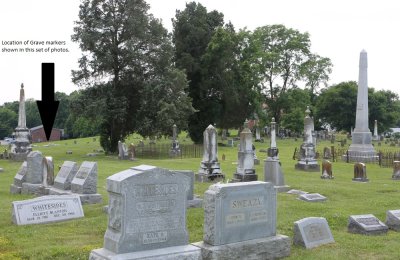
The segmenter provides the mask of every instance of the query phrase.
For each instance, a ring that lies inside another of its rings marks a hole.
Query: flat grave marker
[[[324,196],[318,193],[311,193],[307,194],[303,194],[298,197],[301,200],[308,202],[321,202],[326,200],[327,198]]]
[[[383,234],[387,233],[388,229],[388,227],[382,222],[373,215],[371,214],[368,214],[364,215],[351,215],[348,220],[348,232],[353,233],[368,235],[376,235]]]

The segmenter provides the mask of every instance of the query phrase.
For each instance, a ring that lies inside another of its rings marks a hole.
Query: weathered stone
[[[400,161],[393,161],[393,170],[392,179],[396,180],[400,180]]]
[[[68,220],[83,217],[84,215],[79,196],[75,195],[69,195],[57,196],[51,195],[22,201],[16,201],[12,202],[13,211],[12,212],[12,220],[14,224],[21,225],[33,224],[48,223]]]
[[[123,160],[129,159],[128,158],[128,150],[125,144],[120,141],[118,141],[118,150],[119,154],[118,155],[118,159]]]
[[[217,184],[211,185],[204,195],[204,242],[213,245],[220,245],[276,235],[276,192],[271,183],[255,181],[250,182],[223,184]]]
[[[215,128],[210,124],[206,129],[203,134],[204,139],[203,144],[204,149],[203,156],[198,173],[196,176],[196,180],[202,182],[212,181],[218,179],[223,179],[225,177],[220,168],[220,165],[218,161],[217,146],[217,132]]]
[[[385,223],[388,227],[389,228],[396,231],[400,231],[400,210],[388,210],[386,216],[386,221]]]
[[[323,159],[330,159],[332,158],[331,149],[328,147],[324,147],[323,154]]]
[[[353,181],[362,182],[367,182],[369,181],[367,177],[366,169],[366,165],[363,163],[355,163],[354,166],[354,178],[352,179]]]
[[[299,195],[308,194],[308,192],[300,190],[292,189],[290,190],[286,193],[291,194]]]
[[[240,134],[240,148],[238,152],[238,165],[236,169],[236,173],[234,175],[234,181],[238,182],[243,181],[253,181],[257,180],[257,175],[255,174],[254,163],[255,158],[254,157],[253,147],[252,140],[252,133],[248,127],[248,122],[246,121],[244,125],[244,129]]]
[[[76,174],[78,170],[78,164],[75,162],[69,161],[65,161],[61,167],[55,179],[54,186],[56,188],[64,190],[70,190],[71,188],[71,183]]]
[[[317,161],[316,158],[315,143],[314,145],[313,132],[314,124],[313,119],[310,115],[310,110],[308,105],[305,113],[306,115],[304,119],[304,133],[303,142],[300,148],[300,159],[296,165],[295,164],[295,169],[298,170],[310,172],[315,172],[313,171],[320,172],[320,166]]]
[[[27,163],[28,162],[24,161],[21,166],[14,178],[14,183],[12,184],[18,187],[22,187],[22,183],[26,181]]]
[[[388,230],[388,227],[382,222],[373,215],[372,214],[369,214],[365,215],[351,215],[348,220],[348,232],[366,235],[375,235],[386,234]]]
[[[36,184],[42,184],[43,182],[43,175],[44,163],[42,153],[39,151],[33,151],[28,154],[27,159],[27,166],[26,181],[27,183]]]
[[[305,194],[299,195],[298,199],[309,202],[321,202],[326,200],[327,198],[318,193],[308,193],[310,194]]]
[[[78,171],[73,179],[71,183],[71,190],[73,193],[86,194],[95,194],[97,191],[97,164],[96,162],[92,162],[84,161],[81,165]]]
[[[185,179],[184,175],[155,167],[150,168],[146,166],[132,168],[113,175],[107,178],[107,189],[109,193],[109,218],[107,231],[105,235],[104,248],[118,254],[175,246],[187,245],[188,241],[188,235],[186,229],[186,200],[188,187],[188,183]]]
[[[319,217],[308,217],[295,222],[294,223],[294,233],[293,244],[300,245],[308,249],[320,246],[321,245],[329,243],[334,243],[334,240],[326,219]]]
[[[322,163],[322,172],[321,179],[333,179],[332,163],[330,161],[326,160],[325,159]]]

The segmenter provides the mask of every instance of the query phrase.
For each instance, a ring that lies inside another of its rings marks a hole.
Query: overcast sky
[[[400,84],[396,76],[400,71],[400,53],[396,50],[400,45],[400,5],[397,0],[323,0],[248,0],[244,1],[234,0],[199,0],[201,4],[207,7],[208,11],[216,9],[224,14],[226,22],[231,21],[237,29],[245,27],[252,30],[260,26],[275,24],[281,24],[310,34],[312,52],[331,59],[334,66],[329,85],[358,79],[358,64],[360,50],[365,49],[368,53],[368,76],[369,86],[378,89],[388,89],[400,95]],[[77,45],[70,40],[73,29],[73,23],[77,18],[80,0],[0,0],[0,42],[16,40],[23,41],[29,40],[42,41],[51,40],[66,41],[66,45],[57,47],[69,48],[69,53],[2,53],[3,47],[11,48],[0,43],[0,104],[10,101],[18,100],[20,84],[24,83],[27,98],[41,99],[41,62],[55,62],[55,90],[69,93],[77,89],[71,81],[71,70],[77,68],[77,61],[80,56],[80,51]],[[171,18],[174,18],[176,9],[183,10],[187,1],[183,0],[147,0],[151,7],[150,11],[156,17],[162,19],[166,28],[171,32],[172,28]]]

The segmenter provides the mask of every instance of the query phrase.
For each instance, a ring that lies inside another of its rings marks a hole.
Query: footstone
[[[28,200],[12,202],[12,219],[13,223],[19,225],[36,224],[56,222],[84,217],[84,213],[80,201],[79,196],[75,195],[66,195],[60,196],[51,195],[47,196],[44,196]]]
[[[400,210],[388,210],[386,216],[386,225],[391,229],[396,231],[400,231]]]
[[[213,245],[219,245],[265,237],[274,236],[276,233],[276,192],[272,184],[258,181],[250,182],[222,184],[217,184],[211,185],[204,195],[204,242]]]
[[[291,194],[299,195],[308,194],[308,192],[300,190],[292,189],[290,190],[286,193]]]
[[[327,198],[318,193],[311,193],[309,194],[303,194],[298,197],[301,200],[308,202],[321,202],[326,200]]]
[[[231,243],[224,245],[211,245],[204,242],[199,242],[191,244],[201,249],[202,259],[207,260],[218,260],[247,259],[277,259],[287,257],[290,255],[290,247],[291,239],[286,236],[277,234],[279,235],[263,238],[254,239],[240,242]]]
[[[109,192],[108,225],[104,240],[104,248],[91,251],[89,259],[172,259],[201,259],[199,248],[188,245],[188,233],[186,229],[186,203],[189,186],[186,175],[164,169],[146,165],[131,168],[113,175],[107,178],[107,191]]]
[[[294,233],[293,244],[300,245],[308,249],[320,246],[321,245],[329,243],[334,243],[334,240],[326,219],[319,217],[308,217],[295,222],[294,223]]]
[[[59,189],[66,190],[70,190],[71,188],[71,183],[76,174],[78,170],[78,164],[75,162],[69,161],[65,161],[61,167],[55,179],[54,183],[54,187]]]
[[[368,214],[366,215],[351,215],[348,220],[348,232],[366,235],[376,235],[383,234],[387,233],[388,230],[388,226],[387,226],[373,215],[372,214]]]

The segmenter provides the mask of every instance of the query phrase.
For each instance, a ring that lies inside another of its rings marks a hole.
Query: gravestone
[[[396,231],[400,231],[400,210],[388,210],[386,213],[386,219],[385,223],[388,227],[389,228]]]
[[[128,158],[128,151],[126,145],[120,141],[118,141],[118,150],[119,154],[118,155],[118,159],[123,160],[127,160]]]
[[[276,125],[275,120],[273,117],[272,120],[270,130],[270,136],[271,134],[270,142],[270,146],[267,151],[268,158],[264,161],[264,181],[273,183],[275,189],[279,192],[284,192],[288,191],[290,187],[285,184],[284,177],[282,170],[281,165],[278,154],[279,154],[279,150],[276,143]]]
[[[186,229],[186,202],[188,183],[185,176],[181,174],[152,166],[141,165],[115,174],[107,178],[107,190],[109,194],[109,214],[107,230],[104,237],[104,248],[92,250],[89,259],[93,260],[104,259],[201,259],[201,253],[199,248],[188,244],[188,233]]]
[[[210,124],[203,133],[203,156],[198,173],[196,176],[196,180],[202,182],[206,182],[220,179],[224,179],[225,177],[221,170],[220,165],[218,161],[217,140],[217,132],[215,128]]]
[[[308,192],[300,190],[292,189],[286,192],[289,194],[293,194],[298,195],[308,194]]]
[[[203,241],[192,244],[201,248],[203,256],[208,256],[203,259],[262,259],[266,257],[273,259],[288,256],[290,253],[290,239],[286,236],[276,234],[276,191],[271,183],[256,181],[251,182],[245,182],[224,184],[218,183],[210,186],[204,196],[204,226]]]
[[[392,179],[395,180],[400,180],[400,161],[393,161],[393,170]]]
[[[129,160],[134,161],[136,160],[136,156],[135,145],[132,143],[131,143],[128,148],[128,154]]]
[[[322,172],[321,179],[333,179],[332,163],[328,160],[324,160],[322,163]]]
[[[366,235],[373,235],[386,234],[388,230],[388,227],[382,222],[373,215],[372,214],[369,214],[365,215],[351,215],[348,220],[348,232]]]
[[[372,138],[372,140],[377,141],[379,141],[378,129],[378,125],[377,120],[374,120],[374,132]]]
[[[21,194],[48,195],[48,185],[52,185],[47,183],[49,180],[51,183],[51,174],[53,173],[54,178],[54,167],[51,158],[47,157],[43,157],[41,151],[31,151],[27,156],[27,169],[25,182],[22,185]]]
[[[20,95],[19,105],[18,118],[18,126],[14,129],[15,137],[15,142],[11,146],[10,158],[15,161],[23,161],[27,159],[28,154],[32,151],[30,130],[26,127],[26,120],[25,97],[24,86],[25,85],[21,84]]]
[[[332,158],[331,149],[328,147],[324,147],[323,154],[323,159],[330,159]]]
[[[236,172],[234,175],[233,182],[253,181],[257,180],[257,175],[255,174],[254,163],[254,156],[252,140],[252,134],[248,126],[248,121],[246,120],[243,131],[240,134],[240,144],[238,154],[238,165],[236,168]]]
[[[304,133],[303,142],[300,148],[300,159],[296,165],[295,164],[295,169],[298,170],[310,172],[320,172],[320,166],[316,159],[316,154],[314,141],[313,136],[313,129],[314,125],[313,118],[309,116],[311,112],[308,105],[305,113],[306,115],[304,119]]]
[[[79,196],[75,195],[64,195],[60,196],[56,195],[49,195],[28,200],[12,202],[12,219],[13,223],[19,225],[36,224],[57,222],[84,217],[84,213],[82,207]]]
[[[100,203],[102,200],[101,195],[97,193],[97,163],[95,162],[84,161],[81,165],[71,182],[71,192],[79,194],[82,203],[92,204],[93,203]]]
[[[326,200],[327,198],[318,193],[309,193],[307,194],[303,194],[298,197],[299,199],[308,202],[321,202]]]
[[[228,139],[227,144],[228,147],[234,147],[234,140],[232,139]]]
[[[78,164],[75,162],[69,161],[65,161],[61,167],[55,179],[54,185],[54,189],[55,188],[63,190],[70,190],[71,188],[71,183],[76,174],[78,170]]]
[[[179,144],[179,142],[177,138],[178,134],[177,129],[177,127],[174,123],[172,131],[173,129],[172,141],[171,148],[169,154],[172,157],[180,156],[181,154],[181,150]]]
[[[10,187],[10,193],[13,194],[20,194],[22,190],[22,184],[26,181],[27,163],[28,162],[24,161],[21,166],[14,178],[14,182]]]
[[[358,162],[360,163],[354,163],[354,178],[351,180],[358,182],[367,182],[370,180],[367,177],[366,169],[366,165],[363,163]]]
[[[314,248],[324,244],[333,243],[335,242],[326,219],[321,217],[308,217],[295,222],[294,223],[294,234],[293,243],[304,247],[308,249]]]
[[[200,198],[194,196],[194,187],[195,175],[193,171],[187,170],[171,170],[174,172],[185,175],[187,177],[188,183],[187,205],[188,208],[197,208],[202,207],[202,202],[204,201]]]

